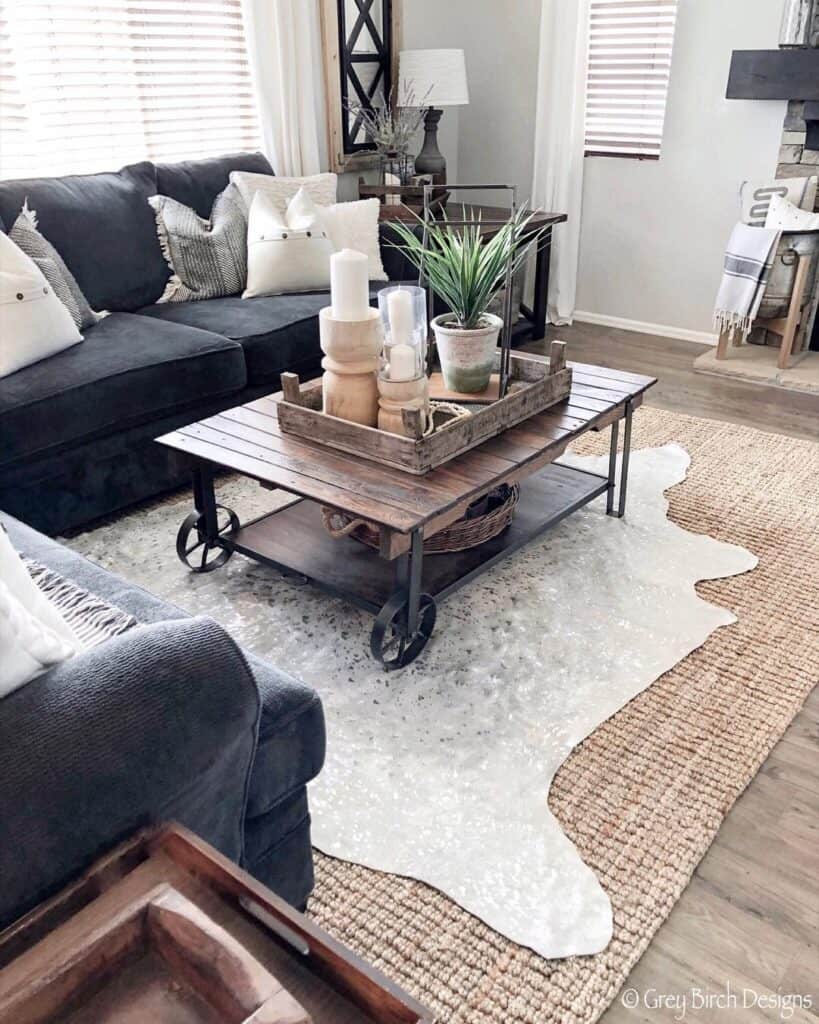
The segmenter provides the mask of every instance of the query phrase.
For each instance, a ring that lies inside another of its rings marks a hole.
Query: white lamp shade
[[[469,104],[469,98],[464,51],[459,49],[401,50],[399,61],[398,106],[439,107]]]

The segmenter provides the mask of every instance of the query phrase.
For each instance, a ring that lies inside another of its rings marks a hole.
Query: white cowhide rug
[[[732,614],[697,597],[694,583],[752,570],[757,561],[748,551],[679,528],[668,520],[664,490],[684,479],[690,459],[681,447],[671,445],[633,453],[627,519],[606,518],[602,498],[441,604],[433,640],[416,663],[398,673],[384,674],[368,655],[371,617],[314,589],[282,580],[276,573],[236,555],[224,569],[203,577],[189,574],[176,559],[172,542],[189,500],[175,497],[69,541],[73,547],[193,612],[214,616],[243,644],[314,686],[323,699],[327,719],[328,761],[310,791],[314,844],[325,853],[430,883],[509,938],[551,958],[599,952],[612,937],[610,900],[546,806],[551,780],[574,746],[719,628],[733,622]],[[232,479],[219,488],[219,499],[247,519],[271,505],[271,496],[249,481]],[[605,474],[606,459],[566,456],[562,461]]]

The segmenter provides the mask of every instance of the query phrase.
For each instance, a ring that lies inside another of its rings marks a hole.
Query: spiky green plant
[[[450,308],[452,324],[463,329],[477,329],[492,301],[504,287],[508,263],[511,258],[513,276],[526,259],[530,246],[537,242],[545,229],[526,232],[533,213],[521,208],[489,239],[484,238],[480,213],[461,226],[452,225],[444,212],[441,220],[429,221],[426,226],[426,247],[419,227],[424,227],[423,219],[416,217],[418,225],[395,220],[390,225],[401,241],[389,243],[401,252],[422,274],[437,297]]]

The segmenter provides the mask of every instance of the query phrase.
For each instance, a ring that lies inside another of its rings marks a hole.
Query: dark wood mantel
[[[796,100],[819,101],[819,48],[809,48],[799,49],[789,48],[772,50],[739,50],[733,52],[726,97],[730,99],[779,100]]]

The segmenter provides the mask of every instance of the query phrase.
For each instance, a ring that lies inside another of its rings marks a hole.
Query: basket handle
[[[344,518],[341,514],[325,507],[322,510],[323,525],[329,534],[333,539],[339,539],[348,536],[361,526],[369,526],[370,524],[365,520],[358,518],[350,520],[343,526],[335,526],[333,522]]]

